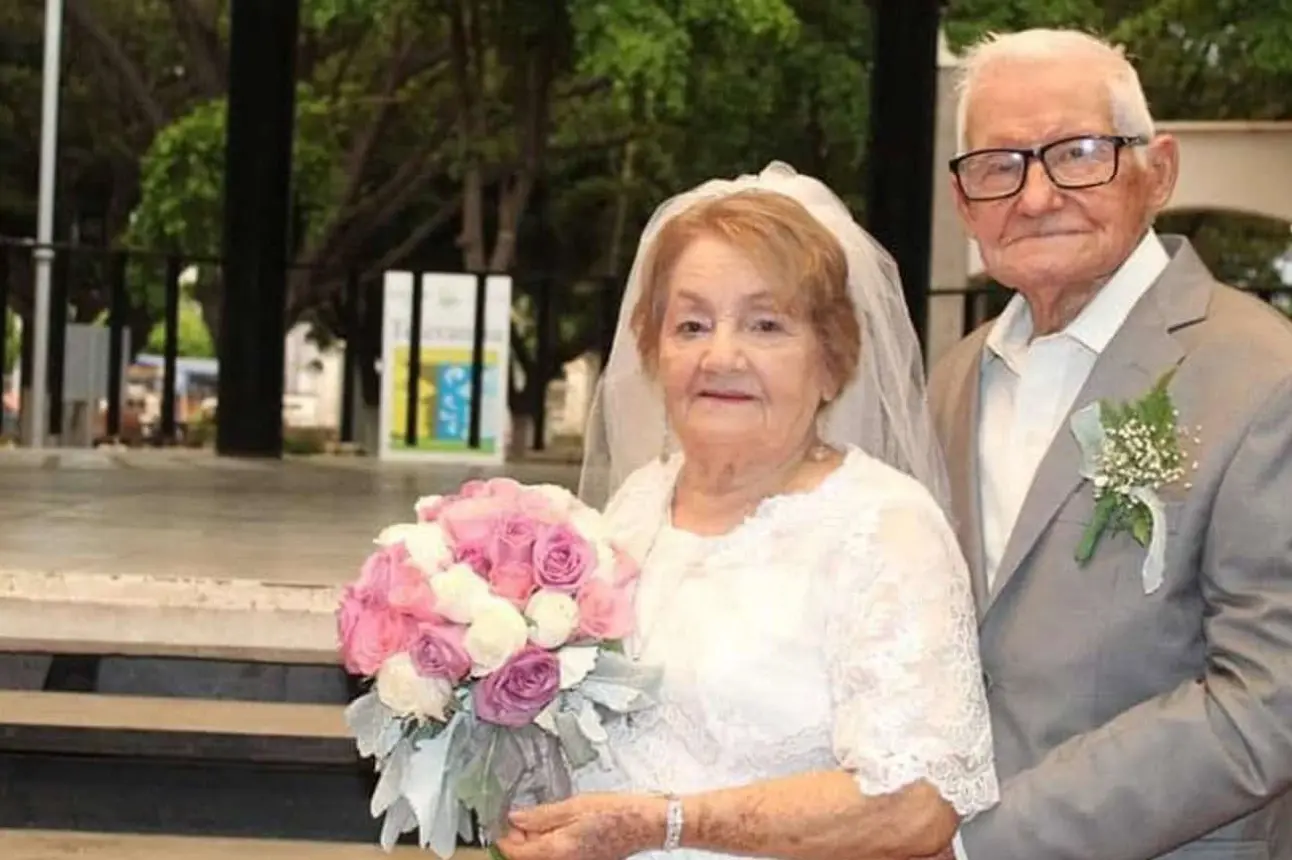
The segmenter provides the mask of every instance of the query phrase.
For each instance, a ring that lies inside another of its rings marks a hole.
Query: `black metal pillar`
[[[8,340],[8,299],[9,277],[9,259],[10,251],[7,246],[0,246],[0,395],[5,391],[5,380],[12,369],[8,364],[7,360]],[[3,435],[3,427],[0,425],[0,435]]]
[[[340,424],[340,442],[354,443],[355,394],[358,383],[358,359],[360,352],[359,344],[363,335],[360,308],[360,293],[361,283],[359,270],[353,267],[348,275],[343,297],[342,309],[343,321],[341,327],[345,334],[346,344],[344,352]]]
[[[180,291],[180,279],[182,272],[182,261],[178,256],[172,255],[166,259],[162,390],[160,426],[157,442],[161,445],[172,445],[178,440],[176,403],[178,378],[177,368]]]
[[[110,338],[109,351],[107,436],[115,442],[121,435],[124,351],[123,334],[127,325],[127,276],[129,257],[128,252],[115,252],[111,258],[111,276],[109,318],[109,332]]]
[[[223,299],[219,337],[219,373],[216,452],[228,456],[281,456],[288,223],[291,180],[296,47],[300,0],[232,0],[225,186]]]
[[[942,0],[871,0],[874,59],[871,81],[871,101],[867,219],[869,231],[894,257],[901,273],[907,305],[922,345],[926,340],[930,267],[937,96],[937,46]]]

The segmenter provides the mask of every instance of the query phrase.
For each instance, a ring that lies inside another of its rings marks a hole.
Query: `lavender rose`
[[[556,524],[541,530],[534,546],[534,564],[536,584],[540,587],[571,594],[577,591],[584,581],[597,567],[597,555],[594,547],[574,530],[563,524]]]
[[[530,646],[519,652],[494,672],[481,680],[474,688],[473,699],[476,715],[480,720],[511,728],[519,728],[530,724],[555,698],[559,691],[560,675],[559,663],[555,654],[540,648]]]
[[[471,669],[471,661],[463,646],[465,628],[454,624],[422,624],[408,650],[419,675],[430,678],[439,678],[455,683],[463,679]]]

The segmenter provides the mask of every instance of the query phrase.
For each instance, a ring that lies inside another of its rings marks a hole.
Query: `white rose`
[[[433,508],[442,502],[444,497],[441,495],[430,495],[419,498],[414,505],[414,512],[420,517],[423,510]]]
[[[471,623],[479,607],[492,598],[488,583],[483,579],[467,564],[459,563],[429,578],[430,586],[436,600],[435,610],[449,620],[458,623]]]
[[[453,556],[444,531],[439,525],[432,523],[420,523],[408,532],[404,539],[404,545],[408,552],[410,560],[425,573],[433,574],[452,561]]]
[[[525,613],[534,626],[530,633],[530,640],[540,647],[547,649],[554,649],[565,643],[577,627],[579,615],[576,602],[568,595],[544,589],[533,595],[528,602]]]
[[[402,543],[406,548],[413,563],[427,573],[436,572],[445,563],[451,560],[452,554],[443,529],[435,523],[403,523],[389,526],[382,530],[373,542],[379,546],[387,547]]]
[[[383,529],[374,540],[375,545],[386,547],[404,542],[407,536],[419,526],[411,522],[391,525]]]
[[[530,490],[539,494],[552,504],[556,511],[563,515],[568,513],[582,503],[566,488],[553,484],[539,484],[531,486]]]
[[[399,716],[411,716],[420,719],[432,719],[442,722],[446,720],[446,708],[452,697],[452,686],[447,680],[435,678],[424,678],[417,673],[409,654],[401,652],[388,658],[379,669],[376,678],[376,687],[379,700]]]
[[[495,671],[525,647],[529,637],[529,629],[524,617],[509,601],[495,597],[490,597],[478,606],[473,619],[464,636],[463,647],[473,663],[472,673],[476,676],[483,676]]]

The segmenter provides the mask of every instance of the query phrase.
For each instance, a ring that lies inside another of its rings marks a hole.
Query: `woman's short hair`
[[[667,221],[660,229],[642,266],[642,292],[630,318],[644,367],[653,372],[657,364],[671,276],[680,257],[695,239],[705,237],[720,240],[746,255],[775,289],[785,311],[808,322],[819,342],[826,371],[840,390],[853,380],[859,359],[861,335],[857,314],[848,289],[848,270],[845,252],[836,237],[797,201],[787,195],[761,190],[748,190],[697,203]]]

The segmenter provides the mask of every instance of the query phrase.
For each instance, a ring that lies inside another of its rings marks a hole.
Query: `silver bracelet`
[[[666,824],[666,833],[663,847],[664,851],[676,851],[681,845],[684,822],[683,804],[680,798],[675,795],[669,795],[667,799]]]

